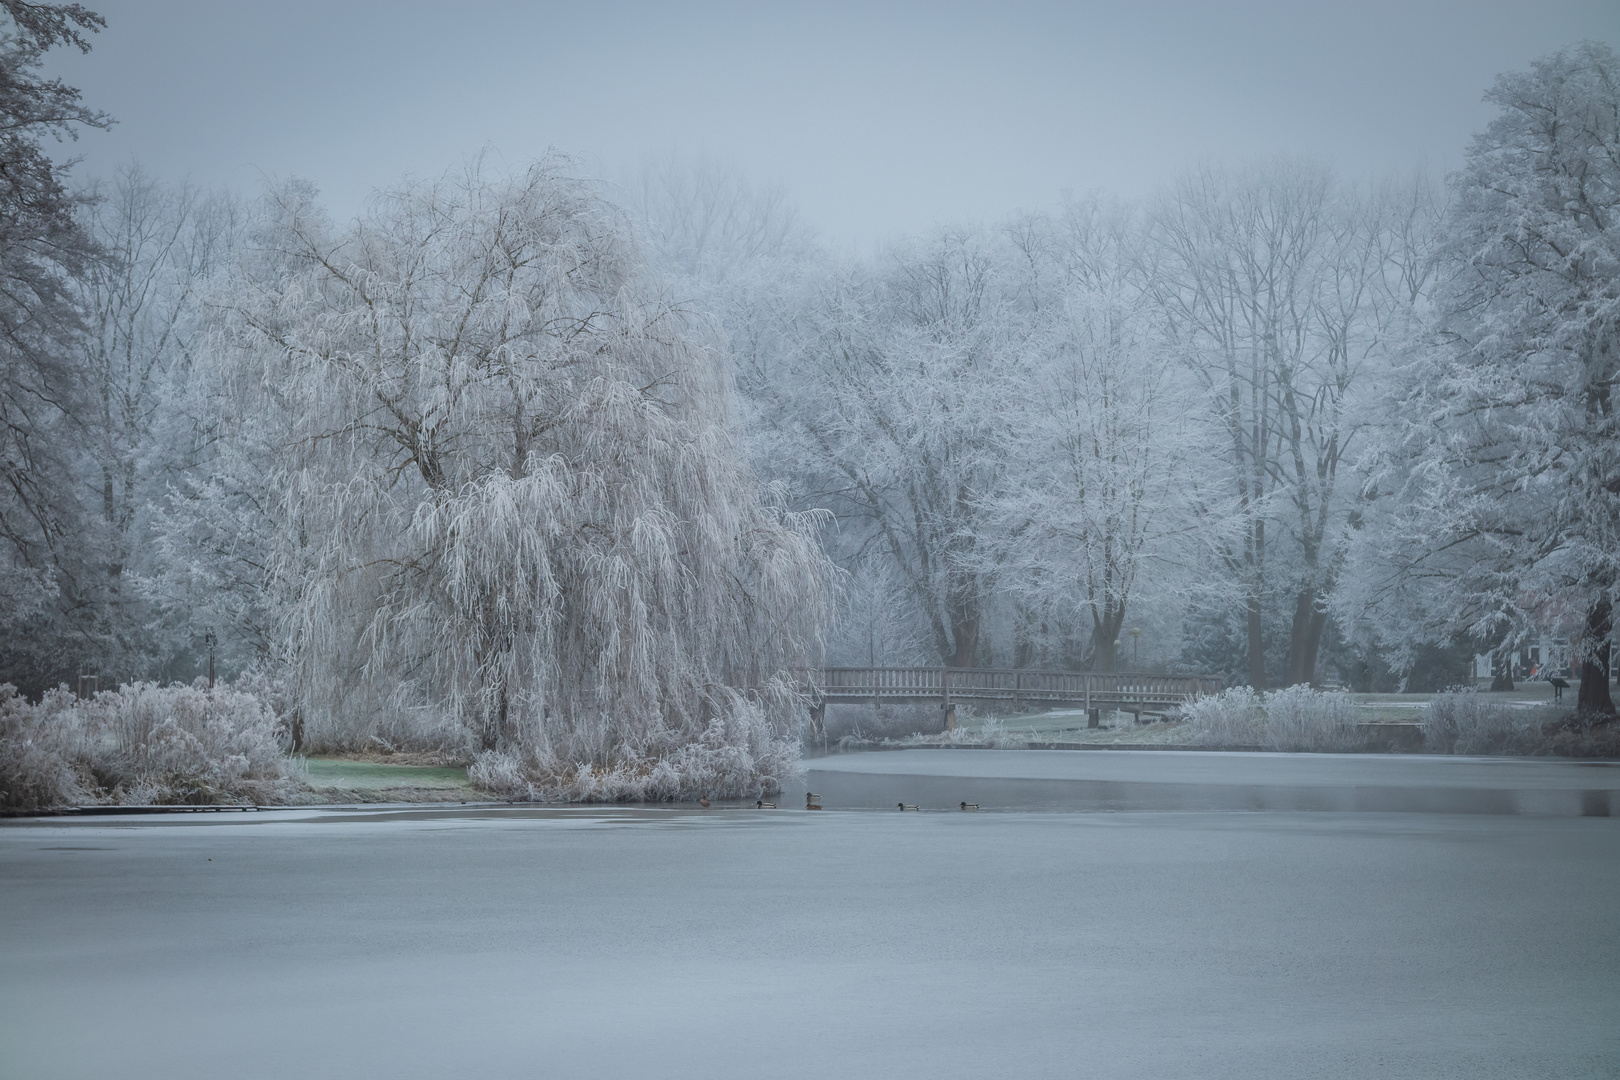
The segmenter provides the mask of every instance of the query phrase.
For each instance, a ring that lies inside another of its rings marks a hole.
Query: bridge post
[[[825,738],[824,722],[825,702],[818,702],[810,705],[810,729],[812,736]]]

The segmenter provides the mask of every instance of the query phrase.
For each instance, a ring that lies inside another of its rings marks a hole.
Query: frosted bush
[[[921,733],[939,732],[943,725],[942,712],[937,704],[868,704],[864,705],[831,705],[827,707],[824,720],[828,739],[845,746],[845,739],[856,745],[879,742],[885,739],[901,739]],[[958,719],[959,725],[963,714],[959,711]]]
[[[107,801],[120,804],[277,802],[289,796],[297,783],[289,778],[274,712],[256,696],[234,689],[136,683],[80,701],[65,689],[49,691],[38,705],[29,705],[9,687],[0,687],[0,760],[5,806],[31,807]]]
[[[1276,751],[1340,751],[1356,749],[1361,743],[1354,703],[1346,693],[1321,691],[1302,685],[1262,694],[1247,687],[1234,687],[1215,695],[1199,698],[1186,707],[1184,714],[1196,744],[1210,746],[1255,746]]]
[[[957,705],[957,727],[935,733],[915,734],[903,739],[882,741],[886,745],[929,746],[989,746],[995,749],[1024,749],[1036,738],[1032,730],[1016,731],[1008,728],[1002,717],[990,716],[978,721],[969,705]]]
[[[242,801],[274,801],[286,773],[274,711],[254,695],[221,686],[215,689],[135,683],[99,695],[80,706],[90,714],[90,726],[102,733],[101,773],[103,781],[128,794],[119,801],[170,803]]]
[[[1473,689],[1459,689],[1435,695],[1424,710],[1422,726],[1426,746],[1431,750],[1443,753],[1472,754],[1526,754],[1534,752],[1541,745],[1543,724],[1550,718],[1548,710],[1539,708],[1519,709],[1483,698]]]
[[[44,710],[33,707],[9,684],[0,684],[0,805],[9,808],[29,808],[79,803],[88,800],[93,783],[82,768],[88,743],[83,734],[79,716],[68,716],[53,724]]]
[[[756,797],[780,792],[784,782],[800,772],[798,739],[780,733],[757,701],[734,694],[726,694],[727,711],[711,719],[696,740],[687,739],[677,730],[656,731],[634,744],[622,745],[608,763],[572,758],[544,745],[479,753],[468,770],[469,780],[476,786],[511,799],[534,801],[607,802]]]
[[[1319,691],[1305,685],[1297,685],[1266,694],[1263,746],[1278,750],[1342,751],[1358,748],[1364,742],[1358,731],[1355,705],[1347,693]]]
[[[1230,688],[1214,695],[1199,697],[1184,708],[1184,716],[1192,731],[1192,741],[1201,745],[1233,746],[1238,745],[1260,745],[1264,719],[1260,697],[1248,687],[1240,686]]]

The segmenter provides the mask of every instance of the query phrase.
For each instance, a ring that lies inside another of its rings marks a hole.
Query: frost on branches
[[[1613,713],[1608,686],[1613,605],[1620,590],[1620,451],[1613,393],[1620,362],[1620,62],[1606,46],[1588,42],[1543,59],[1526,72],[1504,74],[1487,96],[1502,111],[1470,149],[1466,168],[1456,176],[1442,255],[1448,273],[1440,287],[1439,347],[1421,365],[1410,400],[1405,485],[1390,552],[1407,580],[1439,584],[1437,604],[1452,626],[1498,640],[1533,621],[1570,623],[1581,630],[1579,710],[1591,714]]]
[[[387,191],[354,226],[335,232],[297,186],[275,192],[261,245],[234,292],[231,345],[263,364],[266,407],[276,406],[284,503],[273,563],[306,736],[314,743],[359,745],[381,731],[440,732],[482,752],[473,772],[489,786],[528,797],[620,798],[773,791],[796,765],[801,698],[792,673],[817,662],[827,565],[814,535],[815,519],[774,506],[735,451],[727,431],[730,390],[725,359],[711,330],[657,292],[623,218],[552,158],[516,177],[489,177],[477,169]]]

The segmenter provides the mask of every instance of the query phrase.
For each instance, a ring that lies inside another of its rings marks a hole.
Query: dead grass
[[[1575,758],[1620,759],[1620,716],[1594,719],[1571,715],[1546,725],[1543,730],[1542,748],[1544,753]]]

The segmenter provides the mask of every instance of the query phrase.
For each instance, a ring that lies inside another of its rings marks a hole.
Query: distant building
[[[1570,678],[1579,679],[1579,667],[1570,638],[1544,635],[1519,647],[1512,658],[1511,675],[1514,680],[1546,678],[1555,674]],[[1493,654],[1475,654],[1474,679],[1489,682],[1493,679]]]

